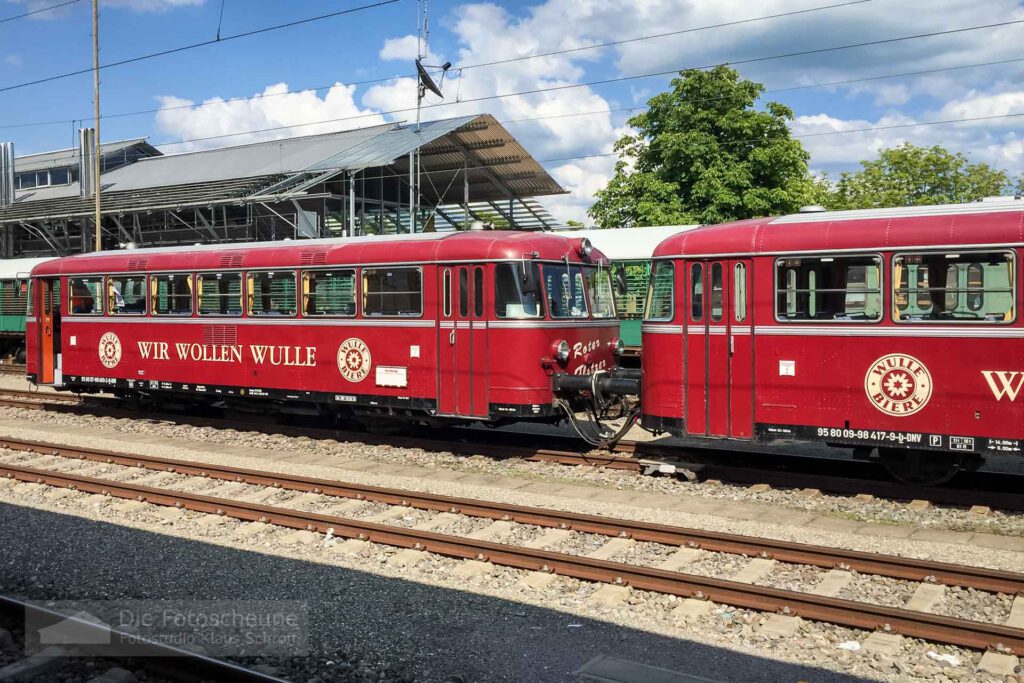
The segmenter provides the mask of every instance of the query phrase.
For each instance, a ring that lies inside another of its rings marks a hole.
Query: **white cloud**
[[[167,147],[173,152],[241,144],[257,141],[323,133],[375,125],[383,122],[383,118],[369,110],[360,108],[353,100],[354,87],[336,83],[321,99],[315,91],[288,93],[287,83],[279,83],[268,87],[252,99],[227,101],[217,98],[204,101],[201,106],[193,106],[193,102],[173,96],[165,96],[158,98],[163,108],[156,114],[156,125],[159,130],[177,139],[186,140],[211,137],[250,130],[276,129],[265,132],[204,140]]]
[[[1024,18],[1024,10],[1016,0],[991,0],[980,17],[976,0],[932,0],[925,11],[909,11],[903,2],[875,2],[661,38],[465,70],[459,78],[458,67],[814,7],[814,0],[717,0],[642,0],[623,10],[621,0],[531,0],[537,4],[507,2],[507,9],[488,2],[464,4],[433,15],[435,30],[428,64],[451,60],[455,66],[444,82],[445,101],[427,95],[424,119],[490,112],[503,122],[537,159],[609,152],[626,115],[611,110],[636,105],[663,88],[667,78],[632,81],[615,90],[581,87],[490,99],[495,94],[543,90],[599,78],[750,59],[756,57]],[[768,98],[794,102],[799,115],[793,124],[795,134],[842,133],[802,137],[815,169],[842,170],[902,142],[942,145],[1015,172],[1024,165],[1018,119],[970,124],[853,131],[930,120],[999,114],[1024,109],[1024,61],[995,67],[940,72],[918,77],[869,81],[806,91],[793,99],[785,92]],[[294,127],[296,123],[368,113],[407,109],[386,118],[413,120],[416,86],[413,79],[397,78],[359,91],[339,85],[322,99],[311,93],[267,97],[285,86],[273,85],[252,102],[221,102],[199,109],[165,110],[157,116],[159,129],[179,137],[201,137],[232,130],[290,126],[285,130],[260,136],[217,140],[203,144],[216,145],[366,125],[382,120],[377,116],[321,126]],[[788,59],[737,64],[743,76],[775,88],[1016,58],[1024,26],[1015,25]],[[582,219],[587,206],[614,171],[614,156],[569,160],[550,169],[571,194],[541,200],[561,218]],[[383,62],[404,62],[410,69],[418,47],[415,35],[395,35],[382,42],[378,55]],[[108,0],[121,6],[163,8],[193,4],[199,0]],[[835,104],[807,106],[804,93],[832,95]]]
[[[543,198],[542,202],[560,221],[576,220],[590,226],[593,222],[586,214],[596,192],[604,188],[608,180],[614,173],[616,157],[593,157],[574,160],[551,169],[551,174],[570,194]]]
[[[1017,175],[1024,171],[1024,143],[1019,134],[1022,117],[932,125],[913,126],[908,124],[947,121],[972,117],[1001,116],[1024,111],[1024,90],[988,93],[972,93],[967,97],[949,102],[938,110],[925,112],[918,116],[891,114],[874,120],[838,118],[825,113],[797,116],[792,125],[793,133],[799,137],[812,156],[812,164],[834,170],[852,167],[861,161],[875,157],[881,149],[894,147],[906,142],[921,146],[941,145],[951,151],[964,153],[973,162],[984,162]]]
[[[21,67],[23,63],[20,55],[16,54],[9,54],[4,56],[4,63],[9,66],[16,67]]]
[[[419,44],[416,36],[411,35],[407,35],[400,38],[387,39],[379,53],[380,59],[385,61],[400,60],[411,62],[417,58],[419,54]]]

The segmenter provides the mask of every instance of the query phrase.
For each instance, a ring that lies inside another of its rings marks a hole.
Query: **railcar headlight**
[[[559,362],[564,363],[569,359],[570,351],[570,344],[565,340],[559,340],[554,347],[554,356]]]
[[[585,259],[589,259],[593,250],[592,244],[588,238],[583,238],[580,243],[579,248],[579,253],[581,257]]]
[[[611,343],[612,351],[615,356],[621,356],[625,349],[625,344],[621,338],[615,338]]]

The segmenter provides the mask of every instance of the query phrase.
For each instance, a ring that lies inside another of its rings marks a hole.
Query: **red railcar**
[[[797,214],[706,227],[667,238],[655,251],[647,315],[643,328],[642,425],[653,431],[721,439],[814,441],[854,447],[856,456],[878,458],[896,475],[906,480],[937,482],[962,469],[977,466],[985,454],[1020,454],[1024,430],[1024,325],[1018,301],[1024,233],[1024,202],[999,199],[966,205]]]
[[[552,389],[553,374],[587,374],[614,364],[617,328],[606,259],[585,242],[547,234],[475,232],[130,250],[79,255],[51,261],[36,268],[27,327],[29,380],[74,391],[109,391],[131,398],[188,397],[195,401],[244,403],[248,409],[314,411],[369,420],[375,417],[414,419],[549,420],[565,416]]]

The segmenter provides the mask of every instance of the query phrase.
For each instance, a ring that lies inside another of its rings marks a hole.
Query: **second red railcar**
[[[1021,200],[999,199],[976,204],[800,214],[704,227],[666,239],[656,250],[643,335],[642,424],[652,431],[700,437],[766,441],[808,441],[855,447],[857,455],[880,458],[893,473],[906,480],[935,483],[962,469],[976,467],[987,453],[1020,455],[1024,437],[1024,322],[1019,309],[1024,213]]]

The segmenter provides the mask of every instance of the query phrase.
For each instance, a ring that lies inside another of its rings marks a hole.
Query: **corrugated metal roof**
[[[78,162],[77,147],[16,157],[15,162],[15,172],[43,170],[45,169],[76,166]],[[101,152],[104,156],[115,153],[139,144],[146,143],[146,138],[135,138],[126,140],[108,142],[101,144]]]
[[[284,179],[297,174],[390,167],[385,173],[401,176],[408,174],[408,153],[421,149],[421,192],[425,201],[447,204],[462,202],[462,168],[465,156],[468,160],[471,199],[493,201],[565,192],[497,120],[487,114],[423,122],[418,132],[414,124],[389,123],[372,127],[195,152],[146,158],[101,175],[103,197],[117,197],[118,211],[130,211],[164,205],[159,196],[161,188],[192,188],[204,197],[196,202],[176,198],[174,203],[183,207],[210,202],[204,187],[226,182],[273,177]],[[86,213],[77,183],[18,192],[14,206],[0,211],[0,221]],[[104,210],[114,209],[105,199]],[[235,194],[232,199],[246,196]]]

